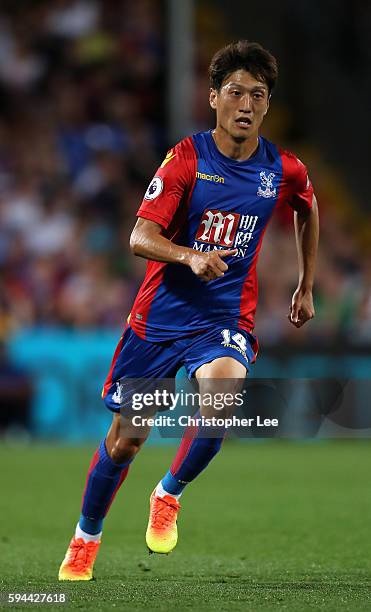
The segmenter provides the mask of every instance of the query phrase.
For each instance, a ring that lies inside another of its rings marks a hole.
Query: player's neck
[[[217,128],[212,131],[212,136],[217,147],[222,154],[236,161],[245,161],[253,155],[257,149],[259,143],[258,138],[258,134],[251,135],[251,137],[241,142],[236,141],[222,128],[218,126]]]

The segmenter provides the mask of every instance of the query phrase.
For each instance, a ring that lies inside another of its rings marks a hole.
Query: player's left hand
[[[313,296],[311,290],[305,290],[298,288],[294,293],[292,298],[292,302],[288,316],[289,321],[296,327],[299,328],[315,316],[315,312],[313,302]]]

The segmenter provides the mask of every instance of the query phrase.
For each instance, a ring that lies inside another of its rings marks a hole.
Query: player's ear
[[[264,113],[264,117],[266,115],[269,109],[270,97],[269,95],[267,102],[267,106],[266,109]]]
[[[215,90],[211,88],[210,91],[209,97],[209,101],[211,108],[215,110],[216,108],[216,104],[217,94],[216,90]]]

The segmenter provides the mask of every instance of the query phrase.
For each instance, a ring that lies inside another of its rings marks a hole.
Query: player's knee
[[[139,451],[145,440],[144,438],[118,438],[114,444],[111,451],[111,457],[114,462],[119,464],[127,461],[132,460]]]
[[[243,386],[243,379],[229,378],[230,379],[223,378],[219,379],[215,378],[206,378],[199,380],[199,390],[201,399],[200,410],[201,415],[207,418],[216,417],[220,420],[231,417],[238,405],[238,398]]]

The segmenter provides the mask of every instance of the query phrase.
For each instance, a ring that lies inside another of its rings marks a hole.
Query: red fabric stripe
[[[82,506],[84,501],[89,478],[92,471],[93,471],[99,460],[99,447],[98,447],[95,452],[89,467],[87,475],[84,489],[82,497]]]
[[[151,306],[158,289],[162,282],[167,263],[163,262],[149,261],[147,265],[146,275],[137,295],[132,310],[131,315],[130,324],[135,333],[142,339],[146,339],[146,323]],[[196,152],[192,138],[186,138],[182,143],[184,150],[191,155],[186,159],[189,163],[189,157],[193,160],[192,177],[192,183],[188,192],[187,198],[184,206],[180,205],[169,226],[164,232],[165,237],[174,242],[187,221],[189,205],[196,182],[197,160]],[[152,216],[145,213],[143,216],[149,218]],[[137,214],[141,216],[141,210]]]
[[[282,174],[278,199],[276,207],[286,204],[298,211],[311,209],[312,205],[313,189],[311,182],[306,188],[306,182],[308,178],[307,170],[305,166],[294,154],[279,147],[278,150],[281,158],[282,168]]]
[[[158,289],[163,279],[166,266],[166,263],[162,262],[148,261],[145,278],[136,297],[131,313],[131,326],[135,333],[142,339],[146,339],[146,323],[151,305]]]
[[[126,478],[129,470],[130,465],[125,468],[124,468],[120,477],[120,479],[112,495],[111,499],[105,512],[105,516],[106,516],[109,510],[118,491],[122,484]]]
[[[256,268],[257,259],[261,248],[262,242],[268,223],[267,224],[262,232],[255,254],[243,284],[240,300],[240,317],[238,322],[238,326],[250,332],[254,329],[254,320],[258,296],[258,288]]]
[[[290,196],[290,186],[292,183],[292,177],[294,177],[296,172],[297,160],[293,155],[288,155],[286,151],[281,148],[278,148],[281,159],[282,167],[282,174],[280,183],[279,192],[276,205],[276,209],[288,203]]]
[[[187,428],[183,436],[182,440],[172,464],[170,468],[170,473],[174,476],[187,456],[190,450],[191,445],[193,441],[197,435],[199,428],[195,425],[191,425],[187,427]]]

